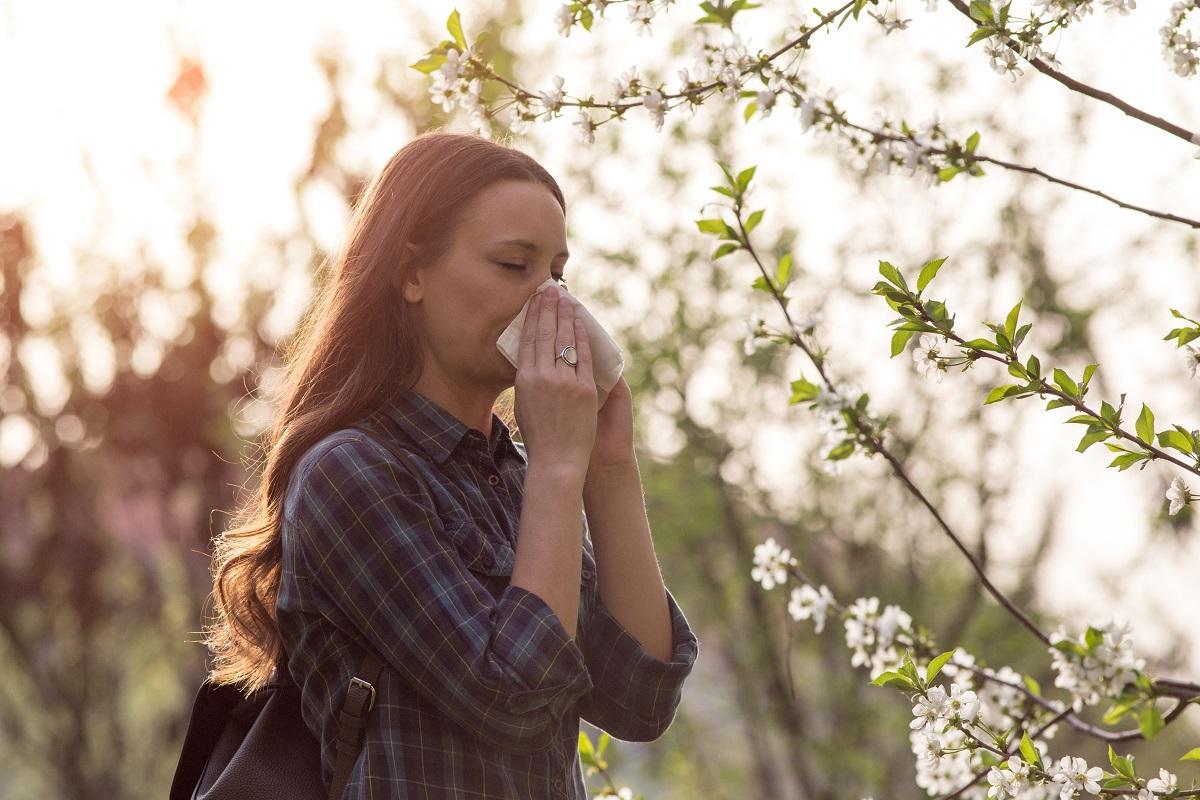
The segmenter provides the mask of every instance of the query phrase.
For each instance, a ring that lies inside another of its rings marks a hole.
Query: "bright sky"
[[[307,276],[254,269],[272,236],[295,229],[302,212],[328,250],[337,248],[347,219],[332,189],[310,191],[298,209],[291,192],[330,96],[312,54],[336,46],[350,69],[344,80],[350,133],[340,157],[373,172],[412,134],[371,88],[382,58],[401,72],[442,36],[448,4],[258,2],[247,4],[176,3],[58,4],[13,0],[0,6],[0,106],[10,111],[0,134],[0,208],[19,209],[31,218],[41,267],[22,304],[34,325],[56,306],[74,309],[90,384],[104,386],[110,359],[87,320],[89,292],[108,278],[106,258],[135,274],[146,261],[161,267],[172,286],[186,283],[194,266],[182,240],[197,202],[211,215],[220,233],[206,280],[227,302],[219,321],[234,328],[246,280],[277,287],[283,300],[269,327],[285,332],[307,300]],[[1200,165],[1190,146],[1030,72],[1015,85],[990,70],[981,47],[962,48],[970,25],[947,5],[927,15],[924,0],[905,0],[911,28],[884,38],[875,22],[847,23],[831,37],[819,36],[807,63],[858,123],[873,124],[879,103],[916,125],[934,114],[961,137],[981,129],[981,152],[1038,166],[1141,204],[1198,218]],[[731,145],[742,166],[758,162],[763,202],[771,205],[761,228],[798,225],[797,260],[810,274],[813,288],[798,287],[799,298],[817,303],[841,273],[865,291],[875,282],[879,257],[910,267],[939,254],[952,256],[937,285],[968,329],[1002,317],[1023,291],[1017,284],[990,298],[973,290],[988,261],[965,244],[998,223],[998,208],[1016,183],[996,168],[983,180],[926,189],[900,169],[863,192],[828,158],[826,140],[802,133],[786,105],[768,119],[739,127]],[[1150,654],[1170,646],[1172,625],[1195,632],[1195,564],[1200,563],[1196,527],[1110,590],[1102,581],[1140,554],[1172,472],[1105,470],[1107,451],[1072,452],[1081,432],[1061,412],[1023,414],[1016,428],[1022,463],[994,466],[1026,471],[1009,506],[1011,541],[993,543],[1002,576],[1005,549],[1019,551],[1046,512],[1059,515],[1065,528],[1043,577],[1045,593],[1062,612],[1117,610],[1134,622],[1137,645]],[[1196,383],[1188,381],[1173,346],[1160,340],[1172,325],[1167,306],[1200,314],[1196,234],[1039,182],[1025,191],[1026,204],[1047,214],[1047,253],[1070,301],[1104,300],[1099,320],[1101,369],[1093,383],[1094,401],[1127,392],[1129,419],[1146,400],[1161,422],[1199,427]],[[1146,1],[1128,18],[1096,13],[1064,34],[1057,54],[1070,74],[1194,130],[1200,129],[1200,80],[1176,77],[1160,57],[1158,34],[1168,3]],[[531,4],[528,26],[508,32],[532,73],[516,76],[532,88],[548,88],[555,73],[566,77],[566,93],[608,95],[607,78],[636,63],[644,76],[655,66],[672,89],[677,68],[694,62],[664,53],[665,32],[635,37],[617,6],[593,30],[558,37],[552,0]],[[907,403],[914,381],[908,357],[887,360],[887,310],[880,301],[840,294],[828,298],[825,338],[835,349],[839,372],[865,385],[879,413]],[[624,125],[637,147],[598,181],[621,189],[662,226],[691,227],[719,174],[709,158],[691,162],[692,186],[667,205],[638,164],[684,157],[636,111]],[[809,420],[776,404],[776,422],[749,421],[744,437],[785,509],[799,488],[790,477],[801,442],[811,439]],[[603,212],[565,187],[571,200],[572,288],[583,297],[603,276],[587,276],[587,247],[614,229]],[[199,137],[163,100],[178,71],[180,52],[201,61],[209,87]],[[693,392],[699,419],[713,418],[713,403],[728,395],[730,367],[740,358],[741,327],[730,330],[730,347],[712,352]],[[556,176],[580,145],[569,117],[534,129],[531,148]],[[34,364],[43,408],[56,409],[64,392],[50,344],[33,342],[21,359]],[[921,396],[940,404],[948,425],[980,398],[953,374]],[[31,447],[30,427],[12,413],[0,423],[0,464],[11,465]],[[774,47],[781,16],[763,8],[738,17],[750,47]],[[160,336],[171,337],[187,304],[150,294],[141,309]],[[654,297],[622,286],[624,305],[601,317],[615,325],[654,315]],[[991,148],[993,123],[1026,129],[1024,152]],[[930,85],[939,62],[958,86],[936,103]],[[664,24],[685,27],[698,14],[694,3],[677,3]],[[646,271],[670,268],[671,254],[645,244]],[[984,419],[1004,436],[1013,411],[992,406]],[[459,3],[469,37],[485,2]],[[945,511],[966,524],[974,512],[965,498]],[[851,479],[882,475],[878,464],[848,467]],[[147,346],[134,361],[153,370],[157,352]],[[977,455],[967,446],[945,456],[974,464]],[[737,307],[771,313],[746,293]],[[814,373],[798,358],[789,377]],[[713,108],[696,116],[694,131],[700,133]],[[750,282],[753,266],[729,264]],[[1032,346],[1051,339],[1035,325]],[[1071,127],[1076,112],[1087,114],[1081,131]],[[1195,664],[1200,666],[1200,637],[1193,636]]]

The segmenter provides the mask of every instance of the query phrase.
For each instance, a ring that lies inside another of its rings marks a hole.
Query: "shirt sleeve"
[[[318,456],[296,483],[292,517],[297,548],[314,585],[357,634],[442,713],[496,749],[527,754],[544,750],[552,741],[559,721],[593,685],[580,649],[552,609],[539,595],[511,583],[497,599],[468,569],[439,518],[422,479],[369,439],[341,442]]]
[[[691,671],[698,654],[698,640],[671,592],[666,593],[672,628],[672,654],[668,662],[649,655],[638,640],[610,612],[597,592],[593,611],[581,639],[581,647],[595,687],[580,699],[579,712],[581,717],[620,740],[645,742],[657,739],[669,728],[681,699],[683,683]]]

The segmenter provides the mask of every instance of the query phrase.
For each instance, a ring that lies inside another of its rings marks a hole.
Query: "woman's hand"
[[[597,408],[598,396],[594,381],[590,343],[583,320],[575,318],[572,300],[553,285],[532,298],[522,329],[518,353],[518,366],[515,382],[515,414],[530,461],[542,461],[570,470],[582,480],[588,467],[589,455],[593,450],[598,422]],[[572,344],[576,347],[577,368],[556,357],[565,346]]]
[[[635,464],[635,458],[633,440],[633,417],[631,392],[622,374],[611,390],[598,414],[595,442],[591,452],[588,469],[594,475],[594,469]]]

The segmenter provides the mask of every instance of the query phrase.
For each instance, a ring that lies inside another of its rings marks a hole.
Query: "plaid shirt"
[[[542,597],[511,583],[527,458],[503,422],[493,413],[491,441],[421,394],[410,391],[358,421],[375,436],[388,437],[413,457],[402,462],[361,431],[345,428],[330,433],[307,450],[291,474],[284,501],[281,581],[276,610],[291,677],[301,687],[304,720],[321,743],[325,785],[332,780],[337,709],[367,645],[385,662],[361,753],[350,775],[345,798],[555,798],[583,800],[588,797],[577,749],[580,717],[622,741],[652,741],[663,734],[672,721],[698,650],[697,639],[671,593],[666,593],[674,631],[671,661],[653,658],[606,608],[599,595],[594,554],[584,514],[580,610],[574,640]]]

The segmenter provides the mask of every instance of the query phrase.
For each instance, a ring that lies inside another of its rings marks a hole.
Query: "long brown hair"
[[[281,566],[280,520],[290,471],[311,445],[414,384],[421,372],[423,351],[416,326],[397,288],[415,266],[437,263],[450,248],[462,209],[485,187],[504,178],[537,181],[548,187],[565,211],[564,197],[554,178],[530,156],[504,143],[494,142],[476,134],[434,130],[419,135],[397,151],[356,201],[344,246],[335,260],[322,262],[315,296],[291,340],[282,349],[284,377],[276,421],[261,441],[262,480],[235,514],[232,525],[214,538],[212,564],[215,616],[203,639],[214,659],[208,676],[216,684],[234,684],[247,694],[266,683],[284,651],[275,618]],[[493,410],[512,427],[511,389],[502,394]]]

